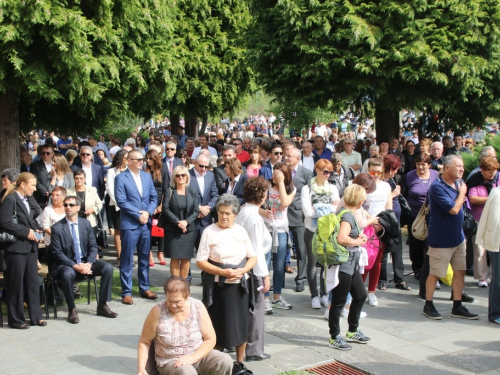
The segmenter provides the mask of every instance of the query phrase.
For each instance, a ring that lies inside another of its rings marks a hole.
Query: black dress
[[[164,241],[165,241],[165,256],[172,259],[189,259],[193,258],[195,241],[197,232],[195,231],[189,231],[183,234],[180,229],[178,230],[167,231],[166,227],[166,229]],[[177,206],[176,209],[176,215],[179,220],[186,220],[189,215],[187,211],[188,206],[187,197],[186,195],[179,195],[175,192]],[[168,223],[171,227],[176,224]],[[167,228],[169,229],[175,229],[173,228]],[[172,202],[171,198],[170,202]]]

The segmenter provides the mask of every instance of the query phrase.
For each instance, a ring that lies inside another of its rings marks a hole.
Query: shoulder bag
[[[1,232],[0,235],[0,243],[13,243],[17,241],[17,237],[9,233],[5,232]],[[13,219],[12,217],[13,222],[17,224],[18,222],[17,216],[16,201],[14,201],[14,208]]]
[[[413,223],[411,228],[413,236],[417,239],[423,241],[427,238],[428,234],[428,230],[427,217],[429,213],[430,209],[429,205],[427,203],[427,197]]]

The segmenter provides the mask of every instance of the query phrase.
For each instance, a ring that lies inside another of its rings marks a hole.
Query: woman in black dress
[[[183,166],[177,166],[173,171],[168,192],[164,195],[163,208],[162,210],[163,214],[159,225],[165,229],[164,245],[166,250],[165,255],[171,259],[170,264],[170,268],[171,276],[179,276],[187,278],[196,238],[195,221],[199,213],[199,209],[200,199],[197,193],[189,188],[190,176],[187,169]]]

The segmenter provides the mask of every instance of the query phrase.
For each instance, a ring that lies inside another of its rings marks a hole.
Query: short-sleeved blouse
[[[51,227],[52,225],[61,220],[66,216],[64,212],[61,214],[57,214],[59,213],[55,212],[52,205],[49,205],[43,210],[42,215],[42,229],[45,230]],[[51,240],[51,235],[45,232],[44,235],[44,242],[47,247],[50,244]]]

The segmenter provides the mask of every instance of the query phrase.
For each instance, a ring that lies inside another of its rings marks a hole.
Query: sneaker
[[[472,303],[476,300],[474,298],[470,296],[465,293],[462,293],[462,297],[461,302],[466,303]],[[453,290],[451,293],[450,300],[453,301]]]
[[[441,320],[442,318],[441,314],[437,311],[433,305],[431,306],[425,305],[423,310],[423,314],[430,319],[437,320]]]
[[[322,305],[325,307],[328,307],[329,303],[329,300],[327,295],[323,295],[320,300]]]
[[[378,301],[376,295],[372,293],[368,293],[367,299],[369,303],[370,306],[378,306]]]
[[[346,340],[350,342],[355,342],[363,344],[365,344],[372,340],[370,338],[365,336],[359,329],[358,331],[353,333],[348,331],[346,334]]]
[[[325,309],[325,311],[324,316],[326,320],[329,320],[329,309]]]
[[[286,302],[283,298],[284,297],[281,297],[277,300],[273,300],[272,303],[273,308],[277,308],[286,310],[290,310],[292,309],[292,305]]]
[[[500,325],[500,318],[493,320],[489,320],[492,322]]]
[[[367,317],[367,313],[363,311],[361,311],[360,316],[360,318],[366,318]]]
[[[336,336],[335,340],[331,338],[330,338],[328,346],[331,348],[332,348],[344,351],[350,350],[352,347],[351,345],[347,344],[344,338],[340,335],[340,334]]]
[[[442,288],[441,287],[439,280],[436,282],[436,288],[434,289],[438,290]]]
[[[321,304],[320,299],[317,295],[316,297],[313,297],[311,301],[311,307],[314,309],[319,309],[321,308]]]
[[[478,283],[478,287],[484,287],[482,288],[488,287],[488,284],[486,280],[479,280]]]
[[[457,308],[453,308],[451,314],[452,317],[461,318],[472,320],[476,320],[480,317],[479,316],[478,314],[471,313],[464,305],[461,306]]]
[[[269,299],[265,299],[265,314],[273,314],[273,310],[271,302]]]

